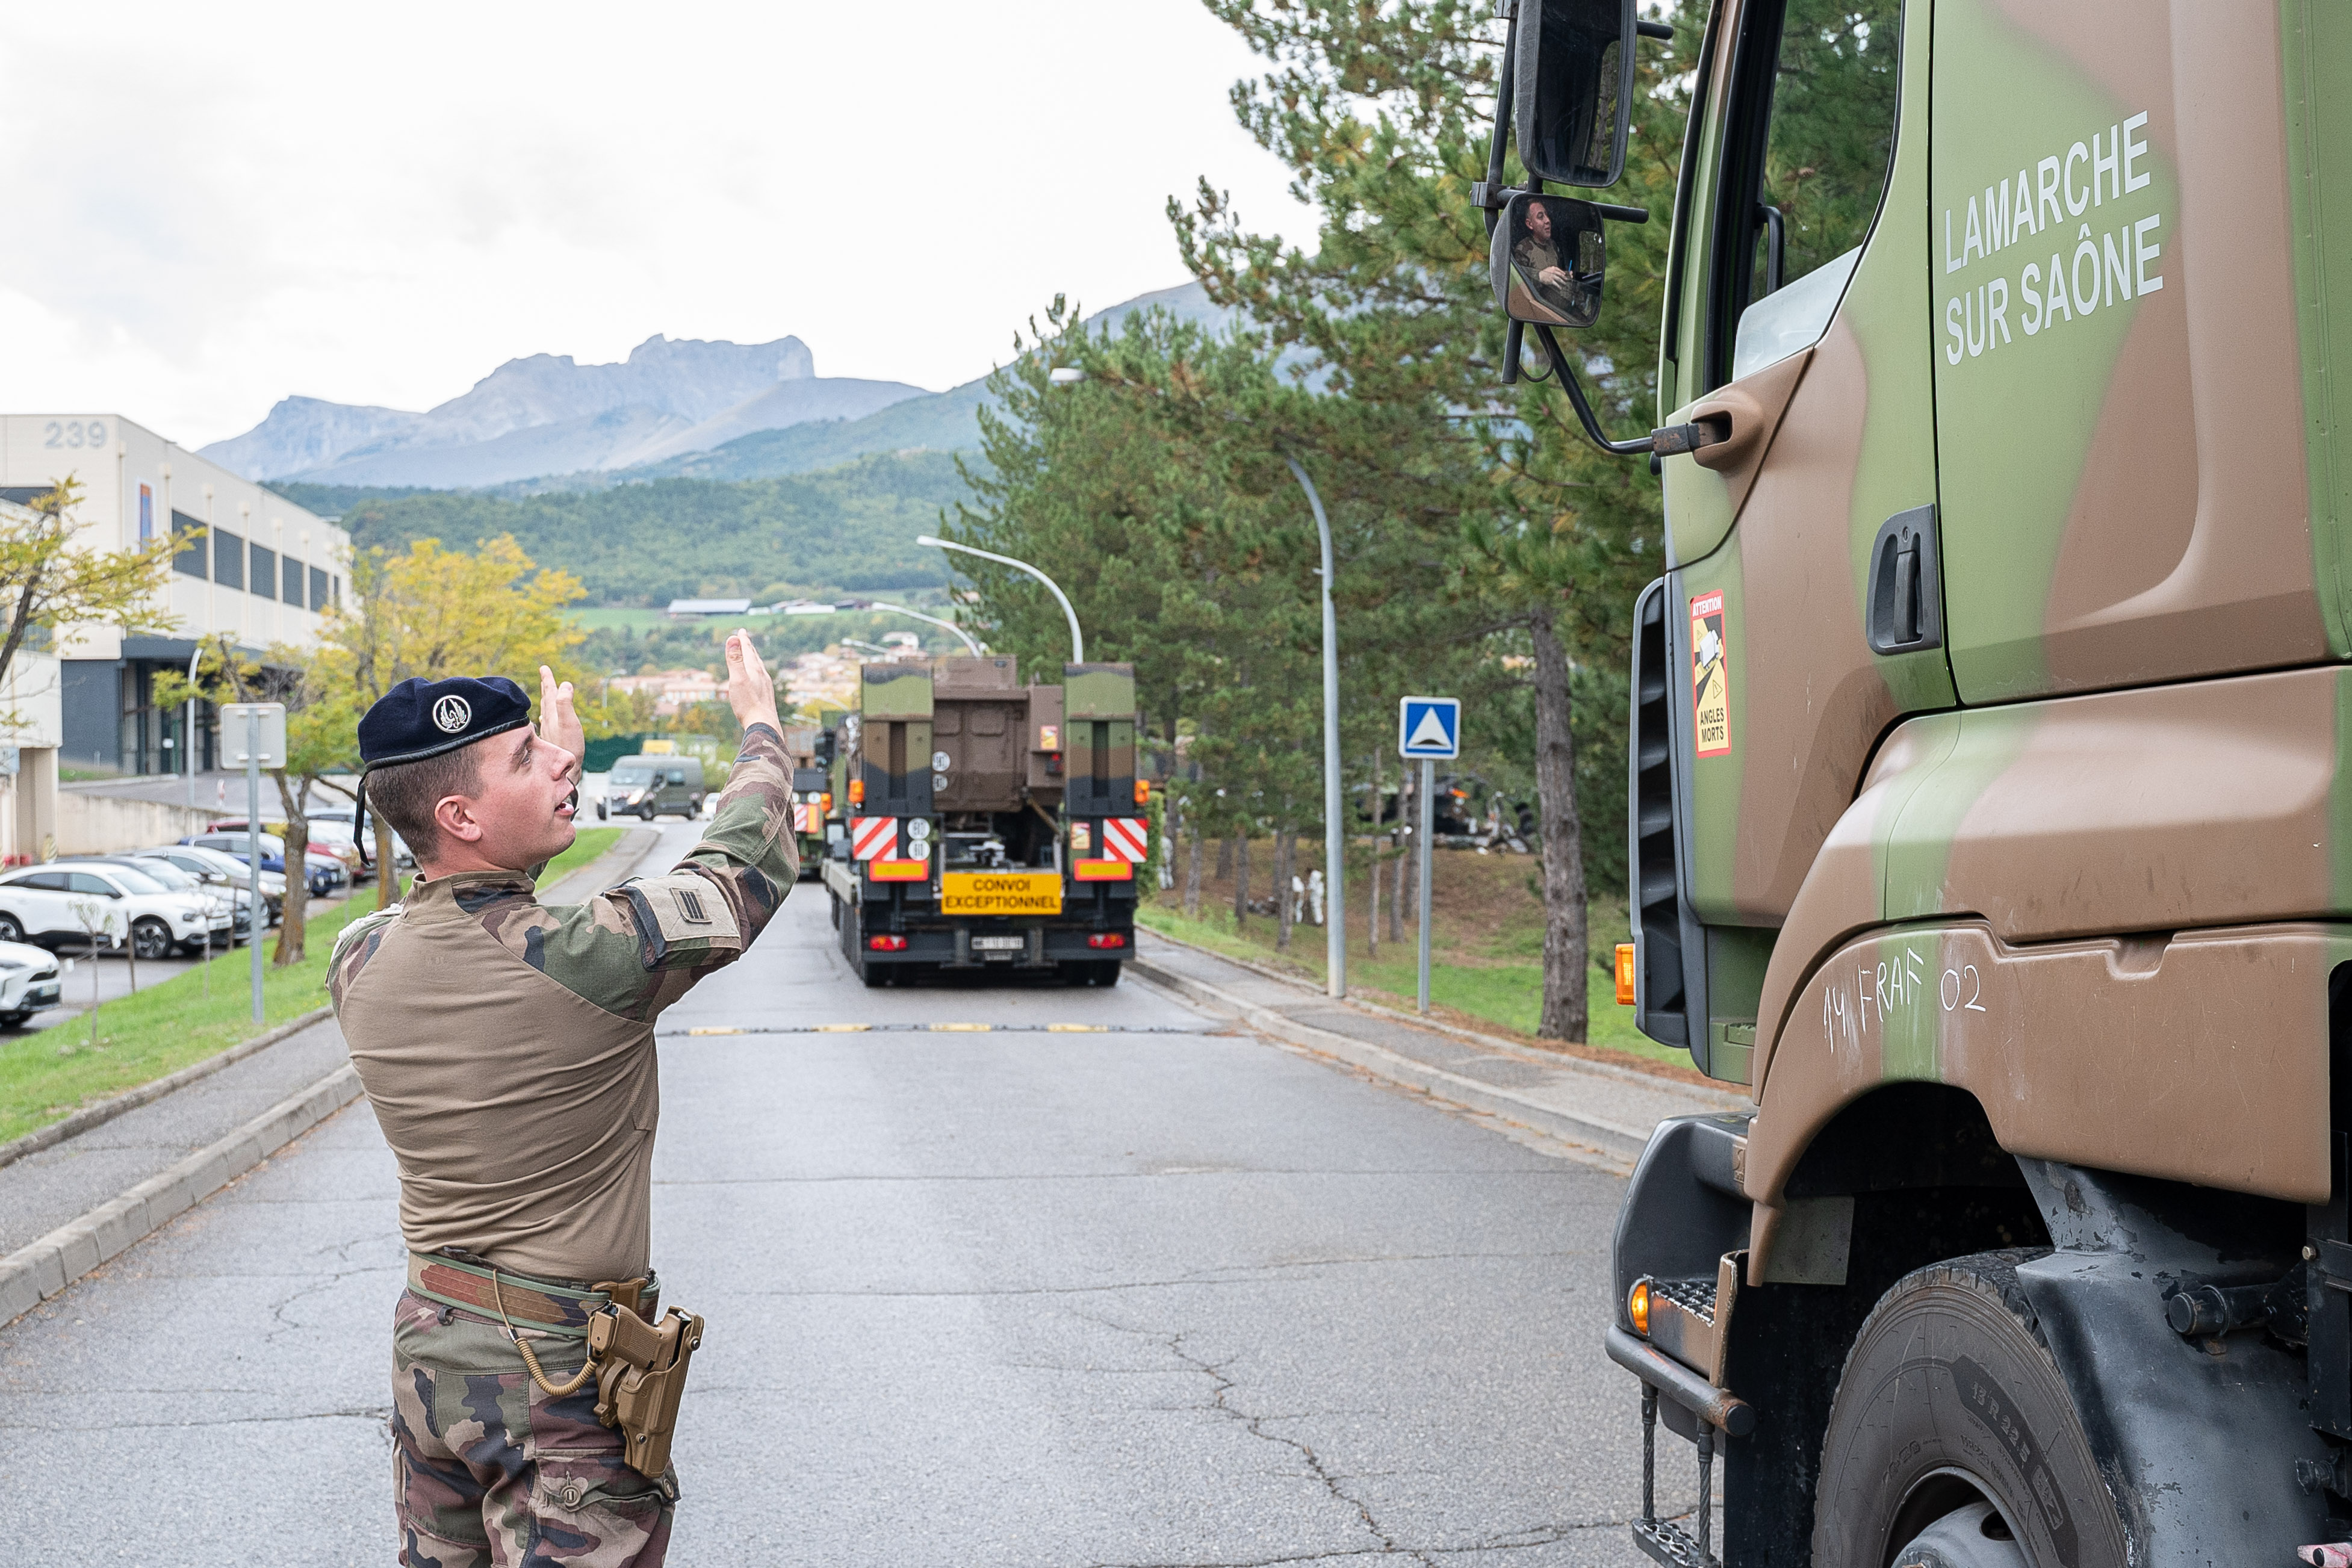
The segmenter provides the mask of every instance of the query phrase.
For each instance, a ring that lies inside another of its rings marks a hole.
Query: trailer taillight
[[[1619,1005],[1631,1006],[1636,1003],[1635,948],[1633,943],[1620,943],[1614,948],[1615,999]]]
[[[898,952],[906,950],[908,945],[907,936],[898,935],[877,935],[868,937],[866,945],[870,950],[881,952]]]
[[[1127,939],[1122,933],[1098,933],[1089,935],[1087,939],[1088,947],[1097,949],[1119,949],[1127,946]]]

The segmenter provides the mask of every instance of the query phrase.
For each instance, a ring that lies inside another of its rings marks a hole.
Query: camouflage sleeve
[[[649,1019],[683,996],[699,978],[741,956],[772,918],[799,874],[798,851],[791,827],[791,766],[780,735],[762,724],[745,731],[742,746],[705,833],[687,858],[664,874],[635,878],[578,906],[532,907],[520,920],[496,923],[502,939],[552,978],[604,1009],[635,1019]]]

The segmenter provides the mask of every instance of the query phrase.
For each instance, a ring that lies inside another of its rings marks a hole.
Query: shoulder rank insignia
[[[617,889],[627,898],[643,946],[647,968],[667,967],[715,955],[740,953],[744,944],[733,910],[719,888],[710,880],[692,872],[675,872],[659,877],[634,879]]]

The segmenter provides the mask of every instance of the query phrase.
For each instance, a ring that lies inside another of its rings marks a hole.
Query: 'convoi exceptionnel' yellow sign
[[[943,873],[941,883],[941,913],[950,915],[1058,915],[1062,909],[1062,877],[1056,871]]]

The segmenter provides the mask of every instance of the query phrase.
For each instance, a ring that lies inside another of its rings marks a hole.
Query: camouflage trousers
[[[394,1313],[394,1439],[395,1499],[403,1568],[660,1568],[673,1521],[669,1498],[623,1461],[623,1435],[596,1421],[594,1380],[567,1396],[551,1397],[532,1380],[502,1324],[404,1291]],[[584,1343],[522,1329],[550,1381],[562,1384],[583,1363]]]

